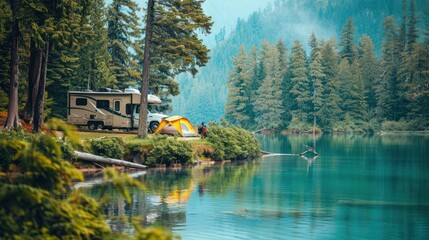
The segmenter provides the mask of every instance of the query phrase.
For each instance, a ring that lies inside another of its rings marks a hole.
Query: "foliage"
[[[355,41],[355,28],[353,19],[349,17],[343,27],[338,50],[334,39],[328,41],[318,40],[314,32],[309,39],[310,55],[306,55],[304,47],[298,39],[294,41],[289,58],[289,62],[282,68],[287,69],[286,75],[270,75],[277,64],[265,55],[269,50],[266,40],[261,40],[261,52],[258,57],[257,64],[259,68],[256,73],[252,72],[254,64],[246,59],[249,55],[243,44],[233,61],[234,75],[228,79],[230,88],[227,97],[228,101],[225,116],[230,120],[244,119],[244,122],[250,122],[246,119],[255,119],[261,126],[262,122],[271,129],[278,130],[279,126],[294,131],[307,131],[313,123],[313,116],[318,127],[326,131],[363,132],[380,130],[381,122],[386,121],[385,126],[403,128],[400,124],[393,124],[389,121],[405,121],[408,129],[425,129],[429,110],[428,71],[429,41],[419,42],[415,11],[412,0],[409,12],[404,11],[402,28],[398,28],[392,16],[386,18],[383,25],[383,40],[380,60],[376,56],[376,51],[372,38],[364,34],[360,39],[360,46]],[[248,74],[261,76],[257,89],[250,84]],[[248,102],[253,102],[253,113],[241,111],[239,119],[231,117],[247,107]],[[282,105],[270,100],[279,94],[271,89],[282,89]],[[282,114],[282,124],[278,124],[276,113]],[[241,78],[236,77],[238,70],[244,70]],[[240,124],[251,130],[255,125]],[[277,51],[267,55],[274,56],[281,51]],[[248,87],[250,85],[251,90],[245,90],[242,86]],[[277,87],[277,82],[281,82],[282,88]],[[409,29],[404,27],[407,19]],[[281,110],[275,110],[279,105]],[[249,96],[245,98],[236,96]]]
[[[113,233],[106,221],[102,206],[97,200],[86,196],[79,190],[73,189],[74,181],[83,181],[83,175],[68,162],[63,160],[61,149],[52,131],[56,129],[66,128],[59,121],[46,124],[52,127],[48,133],[32,135],[24,133],[19,129],[1,133],[0,144],[0,154],[10,160],[17,165],[21,173],[12,174],[0,172],[0,222],[0,239],[138,239],[170,239],[178,238],[162,229],[152,228],[145,229],[136,225],[136,232],[134,236]],[[132,202],[126,186],[133,186],[141,189],[144,187],[141,183],[127,175],[117,173],[114,169],[109,168],[104,171],[104,180],[118,189],[128,203]],[[11,162],[5,162],[5,158],[1,158],[0,163],[5,171],[9,169]],[[73,139],[69,132],[65,131],[64,139]]]
[[[157,135],[150,138],[144,138],[146,139],[138,138],[127,139],[124,145],[125,151],[125,159],[131,160],[135,161],[133,160],[137,158],[143,159],[142,160],[146,158],[148,153],[153,149],[157,142],[166,139],[166,136],[161,135]]]
[[[144,163],[150,166],[156,165],[160,164],[161,165],[165,164],[166,166],[170,166],[174,164],[187,164],[191,163],[193,155],[192,146],[188,141],[181,141],[174,138],[167,138],[167,139],[156,142],[158,143],[154,147],[149,153],[145,162]]]
[[[135,85],[136,82],[132,82],[133,79],[131,75],[131,66],[132,56],[130,50],[133,45],[130,39],[139,37],[139,18],[137,14],[139,9],[136,2],[132,0],[113,0],[108,9],[107,20],[108,30],[107,35],[109,43],[109,52],[111,56],[112,64],[111,70],[117,79],[117,88],[122,89],[131,85]]]
[[[120,159],[123,157],[124,153],[124,144],[121,138],[115,137],[103,137],[105,138],[94,139],[90,141],[90,143],[92,150],[95,155],[103,156],[104,157]]]
[[[256,158],[260,156],[260,149],[259,144],[256,139],[251,132],[245,130],[241,128],[233,126],[220,126],[215,123],[210,123],[208,129],[207,135],[207,139],[212,145],[214,149],[214,152],[211,158],[216,161],[227,160],[244,160],[249,159]]]
[[[195,79],[185,76],[179,76],[181,92],[185,95],[176,97],[173,102],[174,112],[186,115],[193,122],[216,120],[224,117],[234,124],[239,124],[247,129],[256,129],[253,123],[248,126],[231,119],[226,110],[229,96],[227,90],[232,83],[228,74],[236,68],[234,61],[236,57],[241,56],[241,44],[245,47],[248,59],[254,46],[261,52],[263,42],[267,41],[271,44],[281,39],[290,50],[295,39],[304,42],[311,34],[312,29],[318,37],[321,51],[322,72],[327,76],[322,78],[323,98],[317,125],[325,131],[331,131],[334,124],[344,120],[344,115],[338,105],[343,102],[339,97],[339,82],[335,79],[338,63],[342,61],[342,57],[359,62],[361,77],[366,86],[364,91],[367,104],[365,117],[376,122],[384,121],[385,117],[374,116],[384,108],[376,108],[377,101],[375,92],[379,86],[382,71],[390,67],[386,58],[386,64],[381,64],[382,54],[382,42],[388,40],[383,35],[383,20],[391,14],[399,24],[401,15],[406,15],[406,30],[413,32],[404,38],[405,44],[410,40],[416,43],[400,48],[413,53],[407,54],[405,73],[398,70],[404,77],[395,83],[405,83],[406,89],[396,84],[398,92],[395,97],[389,99],[396,107],[395,120],[403,118],[409,121],[419,118],[427,118],[428,106],[424,92],[428,85],[421,84],[427,82],[427,67],[427,47],[424,43],[429,19],[426,13],[429,5],[423,0],[415,0],[415,14],[411,9],[411,1],[406,1],[406,10],[401,12],[403,1],[380,0],[376,1],[366,0],[328,1],[305,1],[293,0],[289,1],[279,1],[263,10],[256,11],[246,19],[238,20],[236,26],[227,38],[211,49],[211,60]],[[285,115],[283,123],[287,126],[292,117],[288,108],[294,104],[287,95],[283,95]],[[284,93],[289,94],[292,87],[286,76]],[[308,16],[312,16],[310,21],[304,21],[299,14],[303,13]],[[311,57],[312,45],[305,46],[309,58]],[[307,24],[305,30],[294,27],[304,22]],[[392,59],[391,63],[398,64],[401,54]],[[396,29],[396,39],[391,45],[399,45],[398,37],[398,29]],[[395,71],[388,70],[389,76],[395,78]],[[263,66],[260,53],[257,66]],[[342,36],[336,39],[327,39],[326,36]],[[254,92],[250,101],[255,100],[258,96]],[[257,90],[263,81],[259,85],[251,88]],[[249,123],[257,117],[251,116]],[[244,68],[254,68],[250,64]],[[353,21],[346,22],[351,16]],[[311,61],[307,61],[307,67],[309,67]],[[312,118],[312,111],[307,115]],[[358,109],[366,106],[359,105]],[[356,42],[360,38],[360,45]],[[365,34],[367,39],[362,39]],[[261,74],[263,69],[259,67]],[[405,93],[405,97],[399,96]]]
[[[399,120],[401,121],[384,121],[381,125],[381,130],[386,131],[403,131],[408,130],[407,127],[407,123],[403,120]]]
[[[203,141],[193,141],[191,142],[193,150],[193,158],[196,159],[203,158],[207,158],[209,159],[214,153],[214,149],[211,143],[205,140]]]
[[[28,238],[50,239],[71,238],[79,239],[88,238],[102,238],[110,231],[104,219],[101,209],[95,200],[82,195],[78,192],[74,192],[67,198],[62,197],[71,186],[75,180],[83,180],[83,175],[62,158],[62,153],[54,138],[45,134],[38,134],[30,137],[29,142],[16,139],[7,141],[1,139],[0,144],[2,151],[14,146],[13,160],[24,174],[19,174],[13,177],[1,177],[0,182],[0,216],[2,223],[0,231],[0,237],[5,239]]]

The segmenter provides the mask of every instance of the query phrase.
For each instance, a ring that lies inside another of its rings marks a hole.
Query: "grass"
[[[137,138],[137,134],[124,133],[120,132],[107,132],[102,131],[98,132],[77,132],[78,135],[79,133],[79,138],[82,140],[86,140],[104,137],[118,137],[124,140],[125,141]],[[152,135],[149,135],[149,137],[152,137]]]

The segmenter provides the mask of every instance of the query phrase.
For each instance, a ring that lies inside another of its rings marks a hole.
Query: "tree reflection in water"
[[[142,226],[161,226],[171,229],[178,226],[183,226],[186,222],[186,205],[192,194],[197,194],[202,198],[205,194],[216,195],[222,195],[231,190],[239,194],[244,194],[244,188],[258,170],[259,165],[258,161],[223,164],[212,166],[200,166],[192,168],[176,169],[159,169],[149,170],[135,178],[140,181],[147,187],[143,190],[133,187],[128,187],[132,201],[131,204],[127,204],[124,198],[112,184],[108,183],[104,183],[97,178],[93,179],[89,178],[88,183],[80,186],[87,195],[101,200],[104,204],[104,211],[108,218],[107,221],[114,231],[123,232],[128,232],[132,230],[131,223],[132,218],[138,219]]]

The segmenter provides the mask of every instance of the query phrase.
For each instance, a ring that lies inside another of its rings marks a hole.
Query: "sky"
[[[206,0],[203,6],[204,10],[207,15],[211,16],[214,23],[211,36],[207,39],[207,43],[209,46],[213,44],[214,40],[214,36],[224,27],[225,27],[227,35],[235,28],[238,18],[247,19],[249,15],[255,11],[262,10],[266,8],[274,0]]]
[[[211,35],[204,38],[205,43],[210,47],[214,47],[214,36],[219,33],[222,28],[225,27],[227,35],[235,28],[238,17],[246,20],[251,13],[260,9],[262,10],[268,6],[274,0],[206,0],[203,5],[204,10],[206,15],[211,16],[214,23]],[[145,0],[135,0],[141,7],[145,6],[147,1]],[[106,5],[111,3],[111,0],[106,0]]]

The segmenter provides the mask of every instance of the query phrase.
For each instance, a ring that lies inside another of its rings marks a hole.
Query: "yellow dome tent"
[[[179,134],[183,137],[194,137],[199,136],[197,132],[187,118],[186,118],[179,116],[171,116],[173,117],[169,117],[162,120],[158,127],[153,134],[162,133],[175,134]]]

